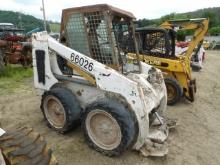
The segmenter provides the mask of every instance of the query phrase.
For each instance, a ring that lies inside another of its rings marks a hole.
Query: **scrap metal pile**
[[[32,64],[32,48],[31,44],[27,42],[27,39],[23,33],[24,31],[23,29],[19,29],[17,28],[12,24],[6,24],[1,23],[0,26],[0,70],[3,70],[3,66],[9,64],[20,64],[25,67],[31,66]]]

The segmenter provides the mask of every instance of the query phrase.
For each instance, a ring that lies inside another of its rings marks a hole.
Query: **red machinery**
[[[11,27],[1,27],[0,25],[0,33],[1,33],[0,37],[1,39],[0,46],[4,53],[4,61],[7,66],[8,63],[15,64],[21,64],[25,67],[30,66],[32,63],[32,58],[31,51],[32,53],[32,48],[30,44],[26,42],[24,42],[26,39],[24,35],[22,34],[24,30],[23,29],[19,29],[13,26]]]

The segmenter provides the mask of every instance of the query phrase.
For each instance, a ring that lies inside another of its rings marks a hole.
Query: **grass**
[[[33,73],[33,72],[32,68],[28,68],[26,69],[21,66],[13,65],[8,65],[0,75],[0,93],[5,92],[12,92],[21,86],[22,86],[22,80],[24,80],[26,78],[32,77]]]
[[[60,24],[58,23],[50,23],[50,27],[51,31],[55,33],[59,33],[60,31]]]

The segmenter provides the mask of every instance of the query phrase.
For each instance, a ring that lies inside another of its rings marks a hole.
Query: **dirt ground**
[[[171,117],[179,119],[179,125],[175,131],[171,132],[168,142],[169,142],[169,153],[166,157],[160,158],[144,158],[134,151],[128,151],[119,157],[111,158],[104,156],[88,147],[85,142],[82,132],[80,128],[72,132],[65,135],[61,135],[48,128],[45,123],[39,107],[40,105],[40,97],[36,95],[36,92],[32,84],[32,79],[26,79],[23,83],[23,88],[19,88],[15,93],[0,95],[0,118],[3,128],[9,129],[15,126],[27,126],[32,127],[37,131],[43,134],[54,151],[60,165],[77,165],[81,164],[89,165],[93,164],[98,165],[111,165],[109,164],[122,165],[124,164],[129,165],[188,165],[216,165],[220,164],[220,92],[220,51],[208,51],[206,60],[204,64],[204,68],[199,72],[193,73],[197,80],[198,88],[195,103],[190,103],[184,99],[176,105],[168,108],[167,114]]]

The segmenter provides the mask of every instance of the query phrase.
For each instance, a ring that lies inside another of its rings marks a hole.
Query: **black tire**
[[[57,162],[51,150],[47,145],[47,144],[44,140],[40,135],[29,128],[21,128],[15,131],[9,132],[0,137],[0,148],[2,152],[4,158],[7,165],[57,165]]]
[[[191,65],[192,70],[196,72],[198,72],[203,68],[197,64],[196,64],[192,62]]]
[[[127,107],[122,103],[120,103],[117,101],[109,99],[102,99],[100,100],[95,102],[87,108],[84,112],[82,116],[82,127],[84,132],[85,138],[89,146],[99,152],[105,155],[110,156],[117,156],[123,153],[124,151],[133,146],[133,145],[136,140],[138,134],[138,130],[137,121],[134,113]],[[109,149],[101,148],[100,145],[99,147],[95,141],[93,141],[89,134],[86,124],[86,121],[89,115],[93,112],[97,110],[97,109],[104,113],[106,113],[110,115],[117,123],[120,129],[121,136],[120,141],[117,146],[114,147],[116,148]]]
[[[49,91],[45,92],[42,97],[41,106],[41,107],[44,117],[46,120],[48,124],[48,126],[54,129],[60,133],[64,133],[69,131],[74,128],[75,128],[79,125],[80,117],[80,113],[81,109],[78,101],[74,94],[69,90],[65,88],[54,88]],[[64,112],[65,115],[64,116],[65,121],[62,127],[56,127],[53,123],[53,121],[50,121],[47,114],[46,107],[44,106],[47,106],[48,97],[51,97],[57,99],[62,105]]]
[[[164,79],[167,89],[167,97],[168,95],[167,104],[169,105],[173,105],[180,101],[181,98],[183,94],[183,89],[180,85],[178,81],[176,79],[169,77],[168,77],[164,78]],[[174,92],[172,96],[169,95],[171,95],[170,91],[171,92],[170,90],[174,90],[172,91]]]

